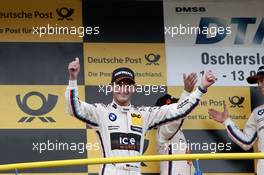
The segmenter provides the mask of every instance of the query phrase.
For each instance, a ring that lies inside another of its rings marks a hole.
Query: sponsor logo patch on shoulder
[[[141,126],[142,126],[142,118],[141,114],[131,113],[132,123],[132,125]]]
[[[131,126],[131,130],[134,131],[141,133],[142,133],[142,118],[141,114],[131,113],[131,118],[132,122]]]
[[[260,109],[262,110],[259,110],[257,114],[259,115],[263,115],[264,113],[264,109]]]

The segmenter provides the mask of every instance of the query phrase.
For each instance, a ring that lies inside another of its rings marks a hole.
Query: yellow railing
[[[242,159],[264,159],[264,153],[213,153],[209,154],[191,154],[169,155],[151,155],[145,156],[123,157],[100,158],[79,159],[67,160],[46,161],[38,162],[19,163],[0,165],[0,171],[14,170],[18,169],[23,169],[44,168],[56,167],[67,166],[86,165],[103,164],[116,163],[139,162],[148,162],[161,161],[176,160],[174,161],[181,160],[218,160],[222,159],[224,160],[231,159],[235,160]]]

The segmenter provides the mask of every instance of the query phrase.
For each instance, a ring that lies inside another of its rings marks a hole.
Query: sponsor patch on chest
[[[115,132],[110,134],[111,142],[111,149],[114,150],[129,150],[140,151],[140,147],[141,135],[131,133],[127,133]]]

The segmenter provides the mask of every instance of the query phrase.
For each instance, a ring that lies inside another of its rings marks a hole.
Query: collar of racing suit
[[[111,104],[112,107],[122,112],[127,112],[131,109],[132,105],[131,104],[127,106],[121,106],[116,103],[114,99],[113,100]]]

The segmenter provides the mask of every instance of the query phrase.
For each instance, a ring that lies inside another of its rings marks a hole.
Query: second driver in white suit
[[[185,154],[189,151],[187,147],[187,142],[185,137],[181,129],[184,119],[178,120],[158,127],[157,140],[158,150],[159,154],[166,154],[170,155],[175,154]],[[184,161],[160,161],[160,175],[193,175],[195,171],[194,167],[191,161],[186,160]],[[172,103],[183,102],[190,94],[192,92],[197,81],[197,77],[196,73],[192,73],[187,76],[184,73],[183,77],[184,85],[184,89],[181,95],[179,100],[167,94],[158,99],[156,106],[168,105]]]

